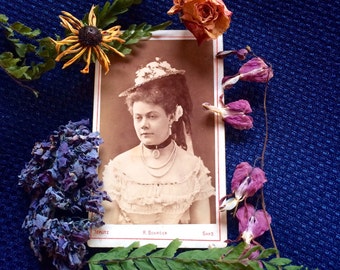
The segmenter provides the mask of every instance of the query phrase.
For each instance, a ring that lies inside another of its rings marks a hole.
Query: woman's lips
[[[154,134],[152,133],[142,133],[139,135],[144,136],[150,136]]]

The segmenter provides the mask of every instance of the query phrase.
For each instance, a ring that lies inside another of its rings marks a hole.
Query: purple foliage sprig
[[[98,133],[88,130],[89,120],[83,120],[76,122],[70,122],[66,125],[62,125],[50,136],[48,141],[37,142],[32,149],[32,157],[21,172],[19,176],[19,185],[31,196],[31,202],[28,213],[22,226],[28,231],[32,249],[37,257],[41,260],[47,256],[52,258],[53,264],[57,269],[78,269],[82,266],[86,252],[86,243],[90,235],[90,229],[104,225],[103,219],[104,209],[101,202],[110,199],[105,191],[101,191],[102,183],[98,178],[97,169],[100,163],[98,146],[103,142]]]

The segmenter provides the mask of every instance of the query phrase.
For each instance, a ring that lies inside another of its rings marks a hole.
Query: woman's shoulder
[[[186,150],[179,146],[178,147],[178,155],[185,158],[191,159],[195,160],[194,159],[200,158],[198,157],[194,154],[191,152]]]
[[[179,147],[177,157],[178,161],[182,163],[182,164],[186,164],[187,167],[189,165],[196,166],[202,162],[201,158],[188,151],[187,151],[180,147]]]
[[[117,155],[117,156],[110,160],[107,166],[111,167],[112,166],[122,168],[125,166],[129,166],[138,160],[140,150],[138,145],[124,152]]]

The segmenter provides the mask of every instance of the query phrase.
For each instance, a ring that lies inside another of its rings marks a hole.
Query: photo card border
[[[227,238],[227,220],[225,212],[220,213],[218,208],[220,199],[226,194],[225,133],[224,126],[218,116],[213,117],[215,148],[215,184],[216,194],[215,201],[215,208],[216,222],[213,224],[196,224],[162,225],[138,225],[134,224],[130,225],[108,224],[96,229],[92,229],[90,233],[90,239],[87,244],[91,247],[104,247],[127,246],[136,241],[139,241],[141,245],[153,243],[160,247],[166,247],[173,239],[180,239],[182,242],[181,248],[207,248],[212,246],[217,247],[223,247],[226,245],[225,241]],[[211,60],[213,61],[214,87],[214,105],[218,106],[220,95],[224,93],[221,84],[221,80],[223,76],[223,60],[215,57],[216,53],[223,50],[222,38],[220,37],[215,40],[210,41],[212,45]],[[101,133],[102,101],[101,96],[102,80],[103,76],[108,76],[103,74],[100,65],[96,62],[94,95],[93,118],[93,130]],[[154,32],[151,40],[190,40],[197,42],[190,32],[186,30],[163,30]]]

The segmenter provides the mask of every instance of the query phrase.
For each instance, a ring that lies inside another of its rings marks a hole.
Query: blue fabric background
[[[239,48],[250,45],[257,54],[262,56],[272,63],[275,75],[271,81],[268,94],[269,140],[265,162],[265,169],[268,181],[265,186],[267,207],[273,219],[273,229],[281,256],[291,258],[295,264],[302,264],[313,269],[339,269],[339,154],[339,34],[339,1],[325,1],[307,0],[303,1],[235,0],[226,2],[230,10],[234,12],[230,29],[224,36],[224,49]],[[65,70],[58,64],[56,69],[47,73],[39,80],[30,84],[41,92],[37,99],[27,90],[19,86],[1,70],[0,75],[0,205],[1,212],[0,227],[0,269],[42,269],[29,246],[26,232],[20,228],[28,209],[28,198],[17,185],[17,176],[30,157],[30,152],[35,142],[44,139],[61,124],[86,118],[92,119],[93,73],[87,76],[80,73],[81,65],[75,65]],[[226,94],[227,102],[246,97],[253,106],[254,130],[239,132],[227,127],[226,136],[227,178],[229,182],[236,165],[243,160],[252,163],[261,153],[264,134],[264,123],[262,105],[264,86],[256,84],[241,83]],[[61,10],[66,10],[80,18],[90,9],[92,2],[103,5],[105,1],[90,2],[78,0],[68,1],[36,0],[0,0],[0,12],[9,16],[11,23],[18,20],[32,27],[41,29],[43,36],[52,36],[56,33],[62,35],[63,31],[59,24],[58,16]],[[142,4],[131,8],[130,12],[120,17],[119,24],[125,26],[146,21],[154,25],[170,19],[174,22],[169,29],[184,29],[176,16],[168,17],[165,12],[173,5],[171,0],[145,0]],[[226,59],[225,64],[225,74],[232,74],[238,67],[233,59]],[[229,224],[230,238],[237,238],[237,225]],[[0,40],[0,52],[10,50],[1,33]],[[272,246],[267,234],[259,240],[266,246]]]

